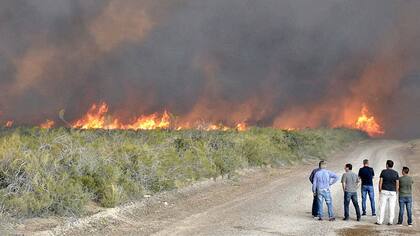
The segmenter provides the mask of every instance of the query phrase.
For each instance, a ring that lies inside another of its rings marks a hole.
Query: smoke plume
[[[38,125],[50,118],[61,124],[57,114],[64,108],[66,120],[80,119],[94,103],[107,102],[110,112],[124,121],[141,114],[168,111],[176,115],[179,122],[186,123],[199,121],[220,122],[227,124],[246,122],[251,125],[291,128],[352,125],[359,115],[363,106],[369,107],[369,111],[382,126],[388,136],[410,138],[420,135],[420,33],[420,2],[413,0],[342,1],[338,0],[266,0],[262,1],[238,0],[5,0],[0,2],[0,121],[14,120],[14,124]]]

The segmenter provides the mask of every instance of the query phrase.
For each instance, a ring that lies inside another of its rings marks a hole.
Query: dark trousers
[[[399,213],[398,224],[402,224],[403,222],[404,208],[408,209],[407,210],[407,214],[408,220],[407,222],[410,226],[412,223],[412,197],[399,197],[399,206],[400,208]]]
[[[357,197],[357,192],[345,192],[344,195],[344,216],[345,218],[349,218],[349,209],[350,201],[352,201],[354,207],[355,207],[357,218],[358,220],[361,216],[360,215],[360,210]]]
[[[312,216],[317,217],[318,215],[318,198],[315,194],[314,196],[312,206]]]

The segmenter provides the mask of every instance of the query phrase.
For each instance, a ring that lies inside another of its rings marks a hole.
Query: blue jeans
[[[329,189],[325,189],[321,190],[318,190],[317,194],[318,198],[318,215],[321,219],[323,216],[323,205],[324,199],[326,203],[328,208],[328,212],[329,218],[333,218],[334,217],[332,200],[331,196],[330,191]]]
[[[399,213],[398,224],[402,224],[403,222],[404,209],[406,206],[407,211],[407,215],[408,219],[407,223],[410,225],[412,224],[412,197],[399,197],[399,206],[400,208]]]
[[[374,192],[374,188],[373,186],[363,185],[361,191],[362,189],[362,210],[363,214],[366,214],[366,195],[369,194],[369,198],[371,206],[371,210],[372,214],[375,214],[376,210],[375,209],[375,203]]]
[[[353,205],[355,208],[357,219],[360,219],[360,210],[357,197],[357,192],[345,192],[344,195],[344,218],[348,219],[349,217],[349,209],[350,201],[352,201]]]

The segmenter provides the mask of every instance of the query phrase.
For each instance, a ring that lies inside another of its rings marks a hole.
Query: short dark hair
[[[363,162],[364,165],[368,164],[369,160],[368,162],[368,159],[364,159]]]
[[[395,163],[391,160],[387,160],[386,165],[391,168],[393,168],[394,164]]]
[[[322,165],[326,163],[324,162],[326,161],[322,160],[319,162],[319,167],[320,169]]]
[[[408,174],[409,172],[409,168],[407,167],[403,167],[402,171],[404,172],[402,173]]]
[[[352,164],[349,164],[349,163],[344,166],[350,170],[352,170]]]

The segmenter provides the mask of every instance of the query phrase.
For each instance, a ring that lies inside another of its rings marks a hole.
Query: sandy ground
[[[356,222],[354,210],[351,205],[350,221],[342,222],[343,212],[343,193],[339,182],[332,187],[334,206],[337,221],[333,222],[324,221],[320,222],[312,219],[311,214],[312,193],[308,177],[312,169],[316,166],[314,162],[292,167],[271,169],[249,170],[238,179],[232,180],[206,181],[185,189],[175,192],[164,193],[141,202],[103,211],[92,216],[63,223],[53,227],[47,224],[40,226],[39,222],[27,222],[15,232],[27,235],[363,235],[420,235],[420,227],[416,224],[412,229],[405,226],[379,226],[373,225],[376,219],[371,216],[363,217],[361,222]],[[420,194],[420,141],[403,142],[388,140],[374,140],[361,143],[331,156],[328,160],[328,168],[341,176],[345,163],[352,163],[356,172],[361,165],[363,159],[368,158],[376,172],[375,183],[376,190],[380,171],[384,169],[386,160],[391,158],[396,163],[395,168],[399,173],[403,165],[407,165],[411,167],[416,185],[415,192],[414,221],[419,223],[420,211],[417,207]],[[378,194],[375,201],[378,202]]]

